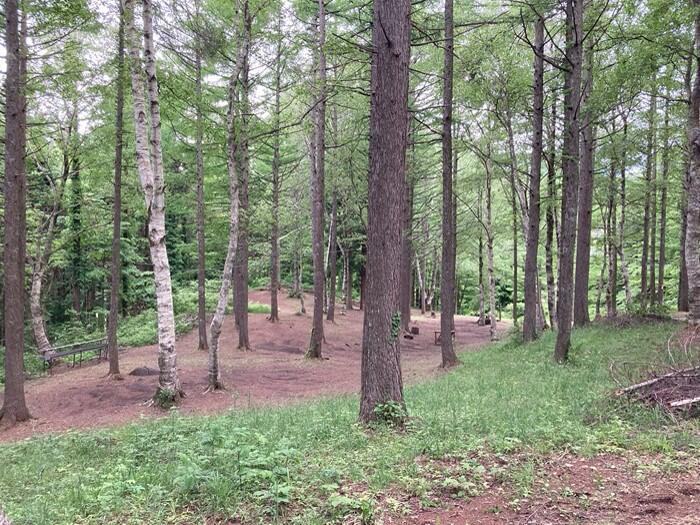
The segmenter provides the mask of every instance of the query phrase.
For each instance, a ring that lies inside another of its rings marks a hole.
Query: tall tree
[[[323,311],[325,280],[323,249],[325,196],[325,129],[326,107],[326,56],[325,52],[326,38],[326,23],[325,0],[318,0],[318,51],[317,70],[318,90],[315,110],[314,143],[314,153],[313,157],[315,165],[312,171],[311,189],[312,209],[312,245],[314,288],[314,304],[311,337],[306,354],[307,358],[321,358],[324,335],[323,328]]]
[[[453,367],[457,362],[457,357],[455,353],[451,334],[454,326],[455,302],[455,261],[453,257],[454,231],[455,222],[453,208],[453,164],[452,159],[453,153],[452,134],[453,93],[454,33],[453,0],[445,0],[444,9],[445,36],[443,82],[442,156],[442,261],[441,284],[441,342],[442,368]]]
[[[198,300],[198,344],[199,350],[208,350],[208,346],[206,322],[206,261],[205,238],[204,166],[203,144],[204,132],[203,95],[203,68],[202,64],[203,56],[203,43],[200,8],[200,0],[195,0],[195,41],[194,45],[195,99],[195,150],[196,190],[196,219],[197,241],[197,278]]]
[[[557,309],[557,324],[558,328],[554,356],[556,361],[562,363],[568,359],[572,324],[573,279],[574,250],[576,242],[576,221],[578,205],[579,153],[579,109],[581,86],[583,0],[566,0],[566,50],[564,62],[564,84],[565,102],[563,152],[563,172],[558,286]]]
[[[369,422],[380,417],[376,406],[392,402],[404,408],[403,387],[400,358],[399,270],[397,262],[400,258],[402,239],[402,194],[395,189],[401,186],[405,171],[408,121],[408,81],[410,57],[410,0],[374,0],[373,5],[371,91],[369,159],[367,246],[367,267],[362,347],[360,421]]]
[[[656,295],[656,299],[659,305],[664,306],[665,297],[666,246],[667,224],[668,186],[669,182],[670,162],[670,155],[669,102],[667,97],[664,107],[663,149],[662,154],[662,172],[660,188],[661,192],[660,202],[659,237],[658,283]]]
[[[590,100],[592,90],[593,78],[594,56],[593,38],[589,38],[585,53],[585,64],[582,81],[582,105],[583,121],[581,127],[581,147],[580,168],[578,190],[578,207],[576,249],[576,265],[574,299],[574,325],[580,327],[590,322],[589,311],[589,288],[592,212],[594,185],[595,122],[593,118]]]
[[[229,78],[228,87],[227,132],[227,168],[229,187],[229,237],[221,284],[216,308],[210,326],[211,342],[209,346],[208,363],[208,391],[214,391],[224,387],[220,377],[219,354],[219,342],[224,318],[228,301],[229,287],[234,280],[234,267],[236,263],[236,254],[239,244],[239,177],[238,172],[240,165],[238,149],[240,145],[236,133],[236,107],[239,77],[244,66],[244,58],[248,53],[249,41],[244,39],[239,46],[233,72]]]
[[[643,239],[641,265],[641,282],[640,305],[643,310],[650,304],[650,300],[653,304],[652,291],[655,284],[653,276],[649,277],[650,258],[655,260],[655,253],[650,251],[650,236],[652,228],[652,209],[656,204],[656,193],[653,187],[656,167],[655,148],[655,133],[657,104],[656,93],[656,71],[653,79],[654,85],[650,100],[648,115],[647,142],[646,147],[645,187],[643,229]]]
[[[119,380],[122,376],[120,372],[117,333],[118,324],[121,280],[121,188],[123,149],[124,93],[125,78],[124,23],[124,17],[123,6],[120,1],[120,15],[118,39],[115,124],[114,190],[113,211],[113,223],[110,280],[110,305],[107,332],[107,351],[109,362],[109,377]]]
[[[24,286],[26,243],[26,172],[25,161],[26,139],[26,49],[23,41],[26,36],[20,29],[20,18],[17,0],[5,0],[5,25],[6,75],[5,84],[5,147],[4,156],[5,164],[4,191],[5,217],[13,219],[5,221],[4,253],[3,263],[5,358],[5,386],[3,404],[0,410],[0,425],[6,428],[31,417],[26,404],[24,388],[24,316],[25,294]]]
[[[543,16],[538,15],[535,23],[533,93],[533,132],[530,174],[529,214],[527,222],[528,226],[525,265],[524,299],[525,303],[523,325],[523,338],[525,342],[534,340],[537,336],[537,310],[539,303],[537,285],[539,276],[538,267],[538,255],[540,224],[540,187],[543,147],[544,91],[544,44],[545,22]]]
[[[282,21],[282,4],[277,14],[278,19],[276,33],[276,45],[274,73],[274,91],[273,154],[271,170],[272,174],[272,208],[271,213],[272,217],[271,234],[270,283],[271,303],[271,311],[269,319],[273,323],[279,321],[278,291],[280,286],[279,279],[280,256],[279,251],[279,227],[280,221],[279,217],[281,182],[281,132],[280,128],[281,122],[281,105],[283,54],[283,37],[281,25]]]
[[[250,344],[248,326],[248,292],[249,270],[249,230],[250,226],[249,193],[250,169],[249,147],[250,93],[250,51],[252,35],[252,15],[248,0],[237,0],[238,14],[241,20],[238,47],[243,50],[243,54],[238,54],[239,65],[235,66],[239,72],[237,95],[238,107],[238,125],[235,129],[237,142],[236,151],[239,199],[238,244],[233,276],[234,286],[234,312],[239,336],[238,349],[243,350],[250,350]]]
[[[700,0],[693,1],[696,12],[694,25],[695,77],[691,94],[691,105],[688,117],[687,128],[690,162],[687,213],[686,254],[686,264],[688,276],[689,320],[692,324],[700,324]]]
[[[144,93],[140,38],[135,23],[135,0],[124,0],[124,9],[126,37],[131,73],[131,85],[136,144],[136,161],[147,210],[149,247],[155,282],[158,329],[158,342],[159,384],[154,400],[163,405],[178,401],[182,393],[177,371],[177,360],[175,340],[175,326],[170,267],[165,240],[165,191],[160,125],[160,111],[154,45],[152,0],[142,0],[144,66],[148,93]]]

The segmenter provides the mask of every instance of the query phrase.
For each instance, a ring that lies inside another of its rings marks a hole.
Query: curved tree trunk
[[[233,274],[238,244],[239,224],[239,209],[238,170],[239,165],[238,154],[238,143],[235,128],[236,109],[235,109],[238,78],[243,64],[242,56],[246,51],[245,47],[241,46],[238,51],[238,55],[235,69],[229,80],[228,91],[227,134],[227,167],[229,182],[230,211],[229,218],[229,239],[217,304],[210,326],[211,340],[208,357],[208,389],[211,391],[223,388],[220,376],[219,357],[219,341],[223,322],[228,301],[229,287],[233,280]]]
[[[143,0],[143,17],[144,25],[143,44],[145,55],[145,68],[148,90],[148,111],[146,107],[146,97],[144,93],[138,32],[134,24],[134,0],[124,0],[126,32],[131,71],[132,100],[134,113],[136,144],[136,161],[147,210],[149,247],[155,282],[158,325],[158,360],[160,372],[156,400],[162,404],[178,400],[182,393],[176,367],[175,326],[170,269],[165,239],[165,208],[162,154],[160,136],[160,113],[153,41],[152,0]],[[150,115],[150,138],[148,125]]]
[[[403,227],[402,194],[395,189],[400,187],[405,173],[408,114],[408,85],[410,54],[410,0],[375,0],[373,4],[372,57],[371,82],[369,199],[368,216],[367,282],[362,354],[360,420],[365,423],[379,418],[377,407],[390,402],[405,409],[400,358],[399,269],[397,263],[400,259]]]

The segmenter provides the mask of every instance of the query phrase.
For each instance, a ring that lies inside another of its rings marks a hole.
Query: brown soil
[[[198,337],[196,330],[185,335],[178,342],[178,371],[186,395],[179,409],[184,414],[202,414],[267,405],[281,405],[317,397],[359,392],[363,313],[357,310],[336,314],[336,324],[325,323],[324,360],[312,361],[303,358],[311,328],[311,316],[298,314],[299,302],[280,293],[280,322],[272,325],[263,314],[250,314],[249,333],[253,352],[242,352],[236,349],[238,338],[232,316],[226,317],[220,341],[222,378],[228,390],[205,394],[207,383],[207,352],[197,351]],[[12,441],[40,433],[119,425],[145,417],[158,417],[164,414],[162,410],[144,405],[156,391],[157,376],[132,376],[128,373],[139,367],[157,367],[157,347],[153,346],[128,349],[119,356],[124,381],[106,379],[107,363],[94,361],[77,368],[62,365],[54,368],[52,375],[29,381],[26,386],[27,401],[34,420],[0,433],[0,441]],[[439,373],[440,349],[434,345],[434,331],[439,329],[439,317],[431,318],[414,311],[414,324],[420,328],[420,335],[402,341],[402,360],[405,384],[411,384]],[[458,316],[456,320],[456,344],[461,348],[475,348],[489,341],[489,328],[476,326],[475,318]],[[269,304],[269,291],[252,291],[249,300]],[[307,311],[312,311],[313,299],[307,296]]]
[[[486,479],[481,495],[468,499],[454,498],[447,494],[434,494],[433,508],[425,508],[418,498],[391,494],[392,501],[403,500],[403,513],[385,513],[383,524],[388,525],[561,525],[567,524],[606,525],[700,525],[700,476],[697,461],[667,469],[660,458],[626,458],[607,454],[586,458],[564,455],[544,461],[539,465],[535,481],[527,489],[528,495],[522,495],[523,486],[519,491],[511,480]]]

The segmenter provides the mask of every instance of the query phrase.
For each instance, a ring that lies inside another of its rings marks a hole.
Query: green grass
[[[0,503],[17,524],[168,524],[202,523],[205,518],[241,518],[244,523],[295,523],[309,525],[339,522],[351,514],[357,522],[372,523],[378,491],[390,486],[423,497],[432,481],[424,476],[416,457],[441,458],[449,454],[459,456],[467,467],[468,477],[442,479],[443,486],[468,494],[479,490],[481,467],[468,461],[467,454],[527,452],[534,455],[566,450],[580,454],[623,451],[700,454],[700,428],[697,421],[673,424],[660,413],[612,401],[610,394],[614,387],[609,371],[610,361],[648,364],[664,357],[666,341],[678,325],[666,323],[622,329],[595,327],[575,332],[571,364],[561,367],[551,361],[552,334],[526,347],[507,342],[481,352],[461,354],[462,365],[451,373],[407,390],[406,397],[411,419],[408,430],[397,433],[382,427],[369,433],[355,424],[359,402],[355,395],[284,408],[241,411],[207,417],[184,417],[177,414],[156,422],[138,422],[120,429],[39,437],[20,443],[0,446]],[[526,491],[532,474],[524,464],[509,475]],[[353,492],[341,488],[352,482]]]

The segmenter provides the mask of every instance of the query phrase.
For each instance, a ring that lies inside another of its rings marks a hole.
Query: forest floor
[[[178,371],[186,396],[178,409],[185,414],[208,414],[225,410],[287,404],[324,396],[359,392],[363,313],[357,309],[342,313],[338,305],[335,324],[325,322],[324,360],[314,361],[303,358],[311,329],[312,296],[306,296],[307,315],[299,315],[299,300],[288,298],[284,291],[279,294],[280,322],[272,325],[265,314],[249,314],[249,334],[252,350],[248,352],[237,351],[238,333],[231,316],[226,316],[220,341],[221,376],[228,389],[214,393],[204,393],[207,387],[207,352],[198,351],[198,334],[196,329],[177,339]],[[144,405],[157,389],[157,376],[138,377],[128,374],[135,369],[145,367],[157,370],[157,345],[129,348],[120,354],[120,365],[124,381],[113,381],[106,378],[107,364],[94,359],[74,368],[69,363],[56,366],[51,374],[28,382],[26,386],[27,401],[34,419],[7,431],[0,431],[0,441],[10,441],[42,433],[118,425],[146,417],[163,417],[164,411]],[[418,326],[421,333],[412,340],[402,339],[402,361],[404,381],[409,385],[439,373],[440,348],[434,344],[434,331],[439,329],[439,319],[413,312],[413,326]],[[456,345],[462,349],[483,347],[489,340],[489,328],[478,326],[474,317],[456,316]],[[269,305],[269,291],[250,291],[250,301]],[[505,323],[499,327],[501,332],[510,326]]]

